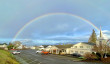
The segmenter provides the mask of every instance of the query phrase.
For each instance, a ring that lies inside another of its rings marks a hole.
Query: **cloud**
[[[110,31],[108,30],[102,30],[103,36],[105,39],[110,39]],[[97,33],[97,37],[101,36],[100,35],[100,32],[98,31],[99,32],[95,32]]]
[[[108,30],[102,30],[103,33],[110,33],[110,31]]]
[[[66,35],[67,39],[69,35],[69,37],[71,36],[75,37],[78,36],[76,37],[87,34],[89,32],[93,29],[93,27],[87,23],[86,23],[81,20],[74,17],[72,17],[68,15],[52,15],[54,16],[50,16],[39,20],[37,20],[33,23],[28,26],[25,30],[23,30],[22,34],[19,35],[19,38],[27,38],[32,39],[30,38],[37,39],[41,39],[41,38],[43,39],[47,37],[47,38],[50,37],[55,37],[56,39],[56,36],[59,36],[63,38],[64,36],[64,39]],[[84,29],[85,28],[87,29]]]
[[[90,21],[95,25],[98,27],[101,25],[103,27],[104,27],[103,33],[106,34],[109,38],[110,32],[110,24],[110,17],[109,19],[110,14],[107,13],[110,13],[109,3],[108,1],[104,1],[104,2],[101,1],[97,3],[97,1],[82,1],[84,2],[80,1],[68,0],[69,1],[56,0],[52,1],[46,0],[47,1],[35,0],[32,1],[28,0],[26,2],[23,0],[22,1],[20,4],[16,2],[21,2],[21,1],[17,0],[19,1],[4,1],[0,2],[1,4],[0,9],[1,7],[0,14],[1,12],[0,21],[0,38],[13,38],[16,33],[18,32],[21,27],[31,20],[42,15],[50,13],[63,12],[77,15],[82,17]],[[26,28],[21,33],[17,38],[26,39],[53,39],[66,40],[85,39],[87,40],[89,36],[89,33],[90,35],[93,28],[94,30],[94,27],[93,27],[84,21],[83,21],[80,19],[76,18],[72,16],[66,15],[55,15],[53,16],[48,16],[44,18],[37,20],[33,23],[31,24]],[[99,35],[99,32],[96,34]],[[7,5],[4,4],[7,3]],[[30,42],[32,41],[27,41]],[[51,1],[51,5],[50,3]],[[8,9],[8,13],[7,11]],[[104,3],[105,2],[107,3]],[[13,6],[14,5],[16,6]],[[100,8],[101,7],[103,8]],[[108,27],[105,27],[106,26]]]

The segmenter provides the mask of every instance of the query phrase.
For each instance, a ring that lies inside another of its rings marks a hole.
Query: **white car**
[[[13,54],[20,54],[20,51],[15,51],[13,52],[11,53]]]
[[[37,50],[36,53],[41,53],[43,51]]]

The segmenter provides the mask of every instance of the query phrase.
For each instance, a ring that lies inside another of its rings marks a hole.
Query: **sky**
[[[109,0],[71,0],[0,0],[0,41],[4,42],[5,41],[11,41],[17,33],[25,24],[34,19],[40,16],[51,13],[67,13],[71,14],[76,15],[83,18],[88,20],[92,23],[97,27],[100,28],[101,25],[102,31],[109,39],[110,37],[110,16],[110,7]],[[48,43],[52,42],[55,43],[57,42],[55,41],[60,41],[56,43],[60,43],[62,39],[64,43],[66,41],[71,42],[88,41],[88,39],[91,34],[93,29],[95,29],[97,36],[99,36],[99,31],[97,30],[92,26],[86,22],[80,19],[70,15],[66,14],[57,14],[55,15],[53,14],[34,21],[34,22],[30,24],[17,36],[16,40],[17,40],[21,39],[22,41],[29,42],[33,42],[34,39],[34,44],[41,43]],[[30,41],[31,40],[33,41]]]

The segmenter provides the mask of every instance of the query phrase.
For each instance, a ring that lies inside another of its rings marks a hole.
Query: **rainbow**
[[[17,32],[12,41],[14,41],[25,28],[29,26],[29,25],[37,20],[41,19],[45,17],[55,15],[60,15],[58,14],[63,15],[69,15],[82,20],[83,21],[89,24],[95,28],[95,29],[99,31],[101,29],[97,28],[98,27],[93,24],[93,23],[86,19],[82,17],[69,13],[47,13],[49,14],[45,14],[35,18],[35,19],[32,20],[27,23]]]

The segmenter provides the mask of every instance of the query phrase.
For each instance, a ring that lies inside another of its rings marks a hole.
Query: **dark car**
[[[77,53],[73,53],[72,56],[75,57],[81,57],[81,55]]]

